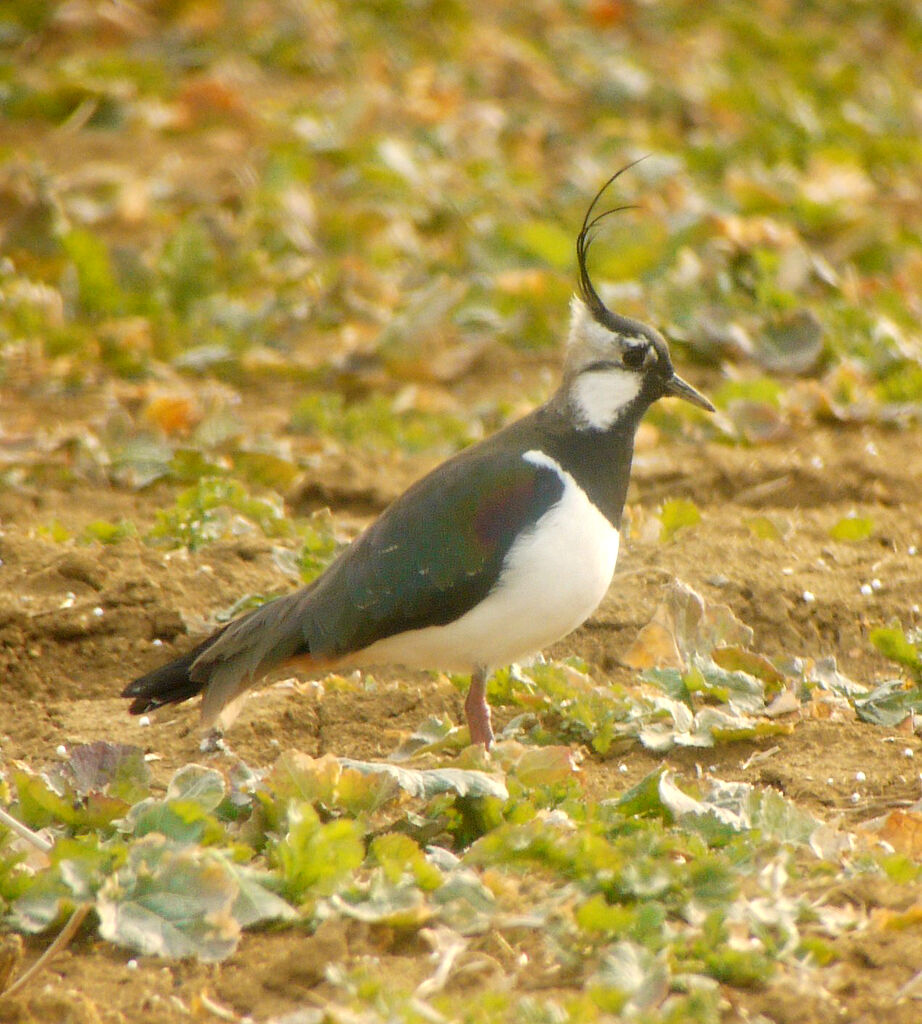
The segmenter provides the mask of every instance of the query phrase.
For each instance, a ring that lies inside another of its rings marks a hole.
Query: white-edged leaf
[[[220,961],[235,950],[240,934],[240,926],[232,911],[240,889],[225,861],[215,853],[194,848],[177,848],[161,836],[151,835],[140,840],[131,848],[126,864],[108,879],[99,892],[96,907],[100,920],[99,933],[109,941],[145,954],[171,958],[194,956],[207,961]]]
[[[416,885],[408,881],[393,885],[387,884],[372,885],[367,892],[354,891],[331,896],[326,904],[335,912],[359,921],[399,928],[411,928],[420,927],[432,918],[434,912],[427,904],[424,895]]]
[[[461,796],[483,797],[490,796],[505,800],[509,797],[504,781],[483,771],[446,768],[419,770],[400,767],[396,765],[339,758],[340,764],[365,774],[383,774],[393,779],[403,790],[416,797],[427,799],[438,794],[452,791]]]
[[[590,986],[613,990],[627,999],[622,1009],[625,1015],[633,1017],[637,1013],[654,1008],[662,1002],[669,990],[669,972],[664,962],[642,946],[630,941],[622,941],[614,944],[605,954],[596,973],[591,980]]]
[[[215,770],[195,764],[189,764],[175,773],[168,786],[166,796],[166,800],[187,800],[197,804],[206,811],[213,811],[224,798],[226,790],[224,780],[221,774]]]
[[[238,892],[233,904],[232,913],[241,928],[247,928],[260,923],[273,920],[288,921],[298,919],[297,911],[280,896],[266,887],[264,883],[270,876],[248,865],[240,865],[226,858],[226,863],[238,886]]]

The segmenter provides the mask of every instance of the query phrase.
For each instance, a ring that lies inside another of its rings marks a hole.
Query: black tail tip
[[[189,699],[201,692],[204,684],[191,680],[190,675],[191,666],[200,651],[198,648],[181,657],[159,667],[132,682],[122,691],[121,696],[125,698],[134,698],[128,710],[131,715],[142,715],[168,704],[179,703]]]
[[[129,714],[135,716],[142,715],[154,710],[166,703],[153,697],[143,696],[136,697],[130,685],[122,692],[121,696],[126,698],[135,697],[128,709]]]

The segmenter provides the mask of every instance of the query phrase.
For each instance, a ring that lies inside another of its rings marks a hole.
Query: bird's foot
[[[494,737],[491,722],[491,712],[486,699],[486,673],[477,672],[473,674],[469,690],[465,702],[465,713],[469,728],[471,744],[482,744],[488,751],[493,743]]]
[[[217,728],[211,728],[202,738],[199,748],[202,753],[230,753],[231,751],[224,738],[223,731]]]

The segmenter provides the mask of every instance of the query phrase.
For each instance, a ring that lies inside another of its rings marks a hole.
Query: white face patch
[[[642,378],[638,372],[613,367],[580,373],[573,382],[571,389],[571,399],[578,426],[585,429],[608,430],[620,416],[624,410],[639,394],[642,386]]]

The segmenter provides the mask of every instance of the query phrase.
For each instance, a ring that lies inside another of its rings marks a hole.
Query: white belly
[[[533,529],[517,539],[507,555],[499,581],[483,602],[452,623],[410,631],[376,642],[348,661],[359,666],[390,664],[464,672],[499,666],[525,658],[565,636],[587,619],[603,599],[613,576],[619,545],[619,532],[591,502],[569,474],[541,452],[527,452],[524,459],[554,469],[566,484],[559,504],[546,512]]]

